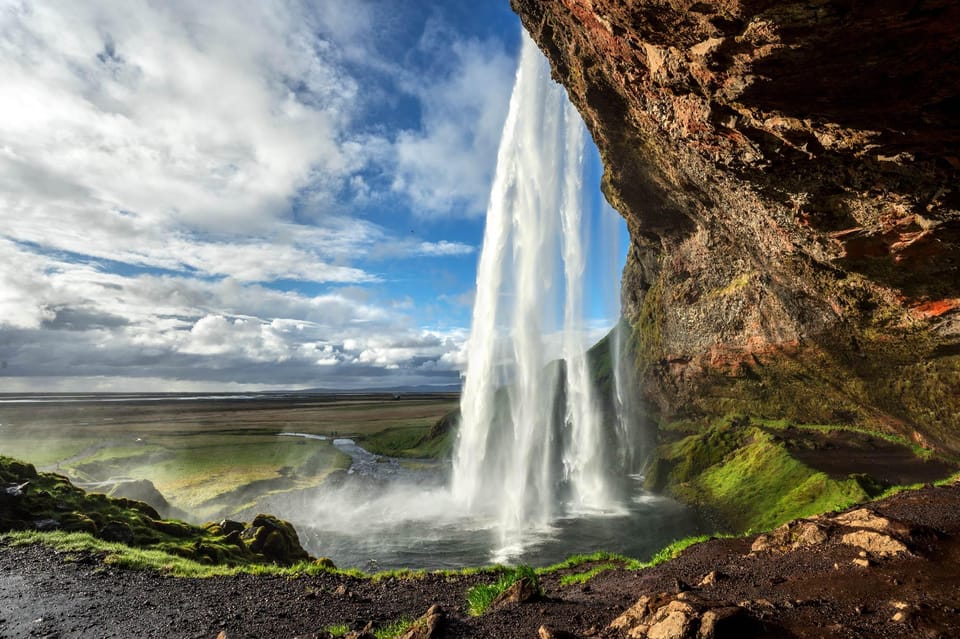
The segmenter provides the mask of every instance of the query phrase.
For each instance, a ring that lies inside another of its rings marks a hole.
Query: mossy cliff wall
[[[734,411],[820,423],[845,422],[900,432],[923,445],[960,453],[960,144],[960,1],[629,0],[512,0],[513,7],[551,62],[553,72],[583,116],[604,158],[604,194],[627,220],[632,240],[623,280],[623,306],[638,340],[643,393],[663,418],[714,416]]]

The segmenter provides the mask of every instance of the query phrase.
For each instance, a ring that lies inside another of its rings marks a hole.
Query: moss
[[[842,481],[831,480],[825,473],[815,471],[790,456],[786,449],[774,442],[770,435],[756,428],[748,430],[749,440],[746,444],[687,483],[676,488],[676,492],[687,500],[707,504],[722,514],[725,521],[738,530],[761,530],[774,527],[792,519],[842,508],[870,498],[858,481],[850,479]]]
[[[630,346],[635,354],[636,367],[641,375],[648,373],[654,363],[662,359],[663,345],[663,334],[664,310],[661,305],[661,282],[657,281],[646,291],[638,318],[633,328]]]
[[[790,428],[827,432],[838,430],[853,431],[884,439],[913,451],[921,462],[931,454],[897,435],[879,434],[859,427],[820,425],[797,425],[781,420],[763,420],[734,416],[701,426],[700,431],[658,446],[656,461],[647,472],[648,485],[715,514],[731,531],[764,530],[796,518],[843,508],[868,500],[888,490],[889,486],[868,475],[859,474],[835,478],[808,466],[791,455],[779,431]],[[696,425],[691,422],[673,426],[672,436],[681,435]]]

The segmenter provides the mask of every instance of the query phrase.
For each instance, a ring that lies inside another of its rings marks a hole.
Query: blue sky
[[[458,379],[469,322],[485,210],[520,44],[520,26],[507,1],[212,1],[40,2],[0,0],[0,350],[0,392],[76,390],[205,390],[449,383]]]

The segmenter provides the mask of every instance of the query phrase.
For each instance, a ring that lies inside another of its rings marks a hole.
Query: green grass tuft
[[[614,561],[626,564],[637,561],[627,556],[601,551],[588,554],[576,554],[569,557],[561,562],[545,567],[537,569],[537,575],[544,575],[570,568],[575,568],[588,563],[601,562],[610,562]]]
[[[394,639],[407,631],[414,625],[415,620],[407,618],[402,618],[374,630],[373,635],[378,639]]]
[[[337,624],[333,624],[325,627],[323,630],[331,635],[336,638],[341,637],[347,634],[351,629],[349,625],[345,623],[339,623]]]
[[[473,587],[467,592],[468,612],[471,616],[480,616],[486,611],[497,597],[522,578],[529,578],[538,590],[540,589],[539,580],[535,571],[530,566],[522,565],[507,570],[498,581],[492,584],[480,584]]]
[[[584,572],[565,575],[560,579],[560,586],[567,586],[579,584],[583,584],[599,574],[606,571],[619,568],[620,566],[616,564],[601,564],[590,569]]]

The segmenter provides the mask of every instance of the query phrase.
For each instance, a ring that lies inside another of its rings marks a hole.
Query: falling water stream
[[[443,472],[407,473],[394,460],[378,459],[355,446],[347,451],[354,460],[355,479],[297,508],[308,549],[334,558],[339,565],[363,565],[362,557],[375,558],[378,567],[452,567],[493,561],[547,563],[574,553],[605,549],[644,557],[675,537],[693,532],[698,524],[689,511],[676,503],[644,493],[636,464],[639,436],[628,376],[633,366],[621,361],[623,331],[614,331],[607,342],[610,377],[605,384],[596,383],[585,319],[588,250],[599,251],[607,264],[599,278],[617,282],[617,217],[609,206],[591,206],[585,186],[587,133],[581,118],[568,101],[563,88],[551,80],[549,66],[531,39],[524,33],[520,62],[499,149],[479,266],[461,409],[461,425],[448,481]],[[367,472],[383,461],[400,470],[387,485]],[[618,316],[618,303],[612,302],[607,317]],[[590,241],[591,229],[598,228],[602,237]]]
[[[574,513],[613,513],[623,511],[614,491],[605,452],[611,444],[620,449],[624,430],[604,420],[587,361],[584,316],[585,257],[584,242],[590,228],[582,213],[585,207],[584,170],[585,126],[560,86],[551,81],[548,64],[528,36],[524,38],[520,64],[499,151],[497,169],[488,210],[468,352],[468,365],[461,405],[461,430],[453,468],[452,487],[455,497],[477,511],[496,515],[504,544],[522,544],[525,531],[548,525],[557,517]]]

